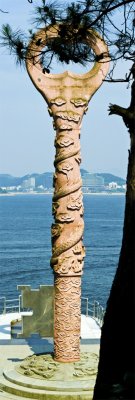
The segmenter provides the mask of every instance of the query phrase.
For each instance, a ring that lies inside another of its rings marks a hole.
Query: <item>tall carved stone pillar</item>
[[[81,118],[78,109],[72,110],[79,101],[79,108],[83,100],[74,99],[72,92],[69,104],[65,100],[66,111],[56,111],[56,116],[60,115],[56,121],[56,125],[59,119],[59,130],[57,126],[56,138],[55,142],[56,148],[55,166],[56,170],[54,177],[54,184],[53,211],[55,223],[52,227],[52,252],[51,265],[54,270],[55,295],[54,346],[55,359],[61,361],[75,361],[79,360],[80,324],[81,278],[84,254],[84,250],[82,242],[82,238],[84,226],[83,217],[83,208],[81,187],[82,183],[80,173],[80,147],[79,138],[80,134],[79,125]],[[75,123],[78,126],[74,127]]]
[[[80,173],[80,164],[81,160],[80,149],[80,131],[83,115],[87,110],[89,100],[102,83],[107,73],[109,65],[109,60],[106,46],[104,42],[96,32],[93,32],[94,40],[91,46],[98,56],[102,55],[100,62],[96,62],[92,70],[84,74],[74,74],[67,71],[61,74],[44,74],[37,54],[37,47],[36,43],[40,41],[40,51],[50,39],[58,34],[58,30],[51,27],[45,30],[41,29],[35,36],[29,46],[27,62],[27,70],[34,84],[43,96],[49,107],[49,113],[53,117],[56,134],[55,142],[56,152],[54,164],[55,168],[54,181],[54,191],[52,207],[55,222],[52,226],[52,252],[51,265],[54,271],[55,299],[54,334],[54,354],[55,360],[63,362],[71,362],[79,360],[80,356],[81,289],[81,278],[83,266],[84,250],[82,239],[84,227],[82,193],[81,189],[82,183]]]

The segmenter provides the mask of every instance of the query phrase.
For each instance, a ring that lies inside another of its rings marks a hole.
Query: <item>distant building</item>
[[[104,189],[104,178],[95,174],[92,174],[88,172],[84,172],[83,174],[82,172],[82,185],[83,191],[89,191],[93,192],[103,191]]]
[[[109,186],[109,189],[117,189],[118,187],[117,183],[115,182],[110,182],[108,186]]]
[[[127,185],[125,184],[121,186],[123,187],[122,188],[125,190],[127,189]]]
[[[16,190],[16,186],[9,186],[5,188],[7,189],[5,190],[9,191],[13,191]]]
[[[23,181],[21,186],[23,190],[24,188],[24,190],[27,189],[34,189],[35,187],[35,178],[33,177],[29,178],[28,179]]]
[[[39,175],[36,177],[36,187],[38,187],[42,185],[45,188],[49,189],[53,187],[53,172],[46,172],[46,173]]]
[[[17,191],[20,191],[21,189],[21,185],[18,185],[16,188]]]

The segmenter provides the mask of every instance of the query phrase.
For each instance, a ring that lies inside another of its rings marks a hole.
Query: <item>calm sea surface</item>
[[[0,196],[0,292],[0,296],[15,297],[20,294],[17,290],[17,285],[30,285],[35,288],[43,284],[53,284],[53,274],[49,264],[51,253],[51,244],[50,227],[52,222],[51,209],[52,195],[20,195],[16,196]],[[85,212],[84,217],[85,221],[84,244],[86,248],[85,266],[82,281],[82,295],[89,297],[90,301],[97,300],[105,307],[118,261],[122,237],[122,233],[125,201],[125,196],[121,195],[84,195],[84,204]]]

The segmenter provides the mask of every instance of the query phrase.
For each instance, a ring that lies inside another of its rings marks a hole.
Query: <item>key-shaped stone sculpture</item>
[[[48,42],[58,35],[59,30],[58,26],[39,30],[32,40],[29,45],[26,63],[28,73],[32,81],[47,102],[50,115],[53,117],[56,134],[55,142],[56,152],[54,163],[55,168],[54,181],[54,191],[52,207],[55,222],[52,226],[52,251],[51,266],[54,272],[55,303],[54,308],[54,356],[56,361],[69,362],[80,360],[80,333],[81,313],[80,309],[81,303],[81,279],[84,255],[85,254],[82,239],[84,227],[82,192],[81,190],[82,182],[80,174],[80,164],[81,160],[80,149],[80,132],[82,119],[87,110],[90,99],[100,86],[104,80],[109,68],[109,59],[107,47],[105,43],[102,39],[95,31],[91,30],[93,40],[88,39],[88,43],[95,53],[98,60],[90,71],[84,74],[77,74],[67,71],[60,74],[53,74],[43,73],[43,69],[40,61],[40,55],[42,50]],[[37,43],[40,44],[37,48]]]

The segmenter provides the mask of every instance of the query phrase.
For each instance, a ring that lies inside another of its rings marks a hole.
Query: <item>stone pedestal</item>
[[[16,363],[12,369],[8,368],[4,370],[3,378],[0,377],[0,388],[6,393],[12,394],[16,400],[16,396],[25,398],[43,400],[92,400],[93,391],[96,377],[98,358],[98,351],[85,352],[81,353],[80,361],[78,362],[65,364],[54,361],[53,355],[49,354],[39,355],[34,355],[30,356],[20,363]]]

